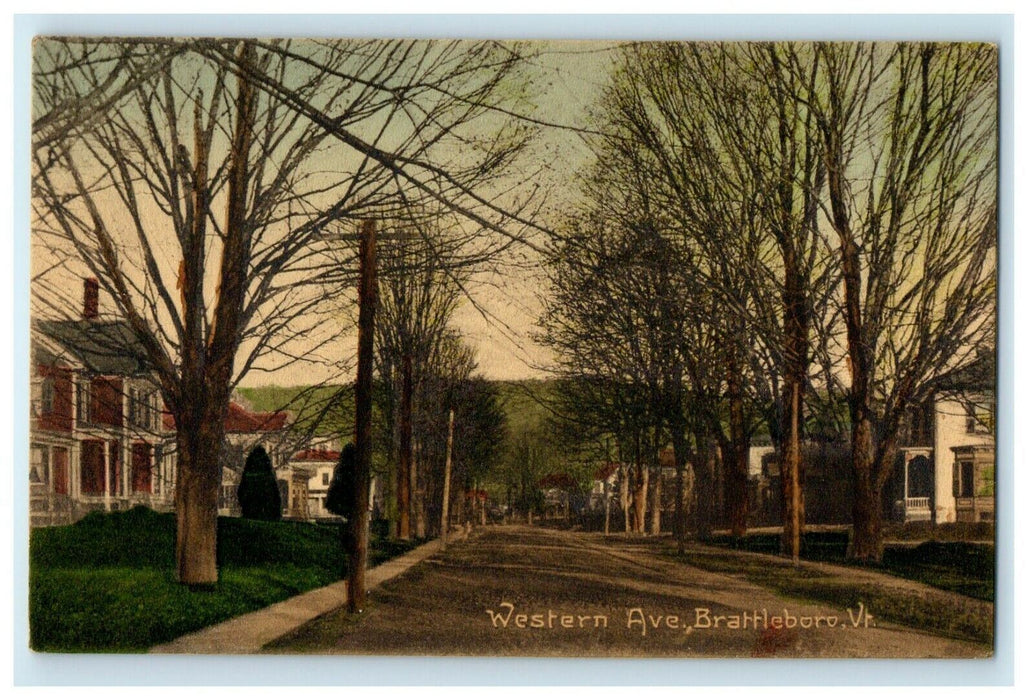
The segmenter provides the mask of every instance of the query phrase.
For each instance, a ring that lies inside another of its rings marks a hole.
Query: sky
[[[533,340],[541,308],[539,301],[545,278],[535,262],[535,253],[529,249],[517,251],[521,264],[502,264],[497,270],[476,275],[466,287],[466,294],[451,322],[475,350],[479,373],[493,380],[514,380],[548,377],[552,358],[550,351]],[[536,101],[534,117],[545,122],[582,127],[586,126],[587,110],[594,104],[606,82],[617,43],[602,41],[541,42],[541,71],[537,71],[534,85],[542,91]],[[541,185],[549,190],[554,205],[563,209],[577,194],[574,182],[579,173],[593,158],[581,136],[560,128],[544,127],[540,133],[537,153],[549,154],[549,172],[543,175]],[[271,385],[293,386],[335,380],[334,372],[324,367],[299,363],[275,372],[252,372],[241,381],[242,387]],[[347,330],[332,351],[350,358],[355,356],[356,336]]]

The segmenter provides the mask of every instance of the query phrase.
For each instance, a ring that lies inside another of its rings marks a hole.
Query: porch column
[[[111,484],[110,441],[106,439],[102,440],[103,448],[103,457],[104,479],[105,492],[104,497],[105,510],[111,512]]]
[[[905,500],[905,505],[908,515],[908,491],[909,481],[908,477],[909,473],[909,466],[913,456],[911,453],[906,452],[904,456],[904,491],[903,496]]]
[[[120,448],[122,461],[121,478],[121,496],[127,499],[132,495],[131,473],[132,471],[132,445],[128,433],[124,431],[123,439],[120,444]]]

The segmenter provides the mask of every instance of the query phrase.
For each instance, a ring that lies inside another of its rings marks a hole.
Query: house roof
[[[224,425],[225,433],[264,433],[282,429],[287,425],[288,416],[286,412],[255,412],[249,411],[235,402],[230,402]],[[163,426],[170,431],[175,429],[175,420],[169,412],[163,412]]]
[[[577,483],[574,477],[568,474],[558,473],[547,475],[538,481],[538,485],[542,488],[557,488],[569,490],[577,487]]]
[[[54,364],[60,361],[69,361],[79,365],[89,372],[105,375],[136,376],[149,373],[150,369],[145,352],[129,324],[122,321],[75,320],[36,320],[33,324],[34,330],[48,338],[61,349],[66,356],[60,357],[40,344],[35,344],[33,350],[36,361],[45,364]]]
[[[994,350],[989,348],[979,350],[974,360],[968,364],[945,373],[935,380],[936,389],[944,391],[995,391],[996,385],[996,359]]]
[[[291,462],[336,462],[339,458],[341,451],[325,449],[307,449],[298,452],[291,458]]]

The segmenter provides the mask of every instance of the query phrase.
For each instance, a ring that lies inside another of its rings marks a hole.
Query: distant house
[[[295,453],[291,458],[287,466],[306,477],[306,481],[308,518],[317,520],[324,519],[333,519],[339,517],[327,510],[327,494],[336,464],[340,455],[340,451],[324,448],[309,448]]]
[[[609,462],[598,467],[594,475],[594,480],[590,492],[588,506],[590,510],[604,510],[608,499],[614,500],[618,489],[619,472],[621,465],[613,462]]]
[[[995,448],[994,425],[995,373],[992,353],[982,353],[974,363],[941,377],[929,400],[909,412],[901,429],[895,465],[882,493],[884,518],[892,522],[932,522],[937,523],[993,521],[995,517],[994,496]],[[832,443],[804,443],[803,453],[806,520],[812,524],[851,523],[852,485],[851,454],[848,445]],[[778,461],[775,453],[764,455],[757,525],[778,525],[782,520],[782,488]]]
[[[573,476],[563,473],[553,473],[542,477],[537,484],[544,496],[545,516],[550,517],[569,517],[572,509],[572,501],[578,490],[578,484]]]
[[[249,410],[238,397],[229,403],[224,425],[224,442],[222,476],[219,500],[219,515],[240,516],[240,510],[237,498],[237,489],[248,454],[255,448],[261,446],[266,450],[276,470],[278,465],[284,463],[285,450],[282,446],[286,439],[289,416],[285,411],[269,412],[257,412]],[[163,416],[163,425],[169,437],[175,434],[175,421],[167,411]],[[282,511],[287,515],[287,502],[282,492]]]
[[[117,510],[141,504],[158,509],[171,508],[176,464],[165,452],[159,393],[134,334],[124,321],[103,319],[98,314],[98,281],[90,279],[84,281],[84,300],[81,320],[34,320],[31,329],[31,356],[30,521],[33,526],[72,522],[91,510]]]

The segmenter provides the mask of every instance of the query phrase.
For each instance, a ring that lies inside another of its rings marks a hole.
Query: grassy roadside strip
[[[344,557],[337,526],[292,522],[265,522],[220,517],[218,543],[220,580],[213,590],[197,591],[177,584],[174,577],[175,515],[137,508],[121,513],[91,514],[74,525],[34,530],[30,536],[29,609],[31,647],[38,652],[141,652],[187,633],[262,608],[301,593],[333,583],[345,576]],[[370,548],[370,567],[410,550],[415,543],[373,539]]]
[[[992,603],[936,589],[909,581],[897,582],[889,576],[877,574],[868,570],[805,562],[796,567],[790,562],[775,556],[695,545],[681,557],[671,545],[662,550],[664,554],[683,563],[709,571],[734,576],[773,590],[784,596],[805,601],[820,601],[842,608],[855,608],[862,602],[878,621],[902,625],[940,635],[991,645],[993,640],[994,618]]]
[[[882,563],[865,566],[848,561],[849,536],[847,532],[808,532],[803,536],[801,558],[810,561],[865,568],[867,570],[889,574],[990,602],[994,601],[995,581],[995,551],[994,542],[929,540],[911,541],[899,541],[885,545]],[[751,533],[743,537],[733,538],[726,534],[716,535],[704,544],[739,550],[775,555],[780,552],[780,535],[775,533]]]

